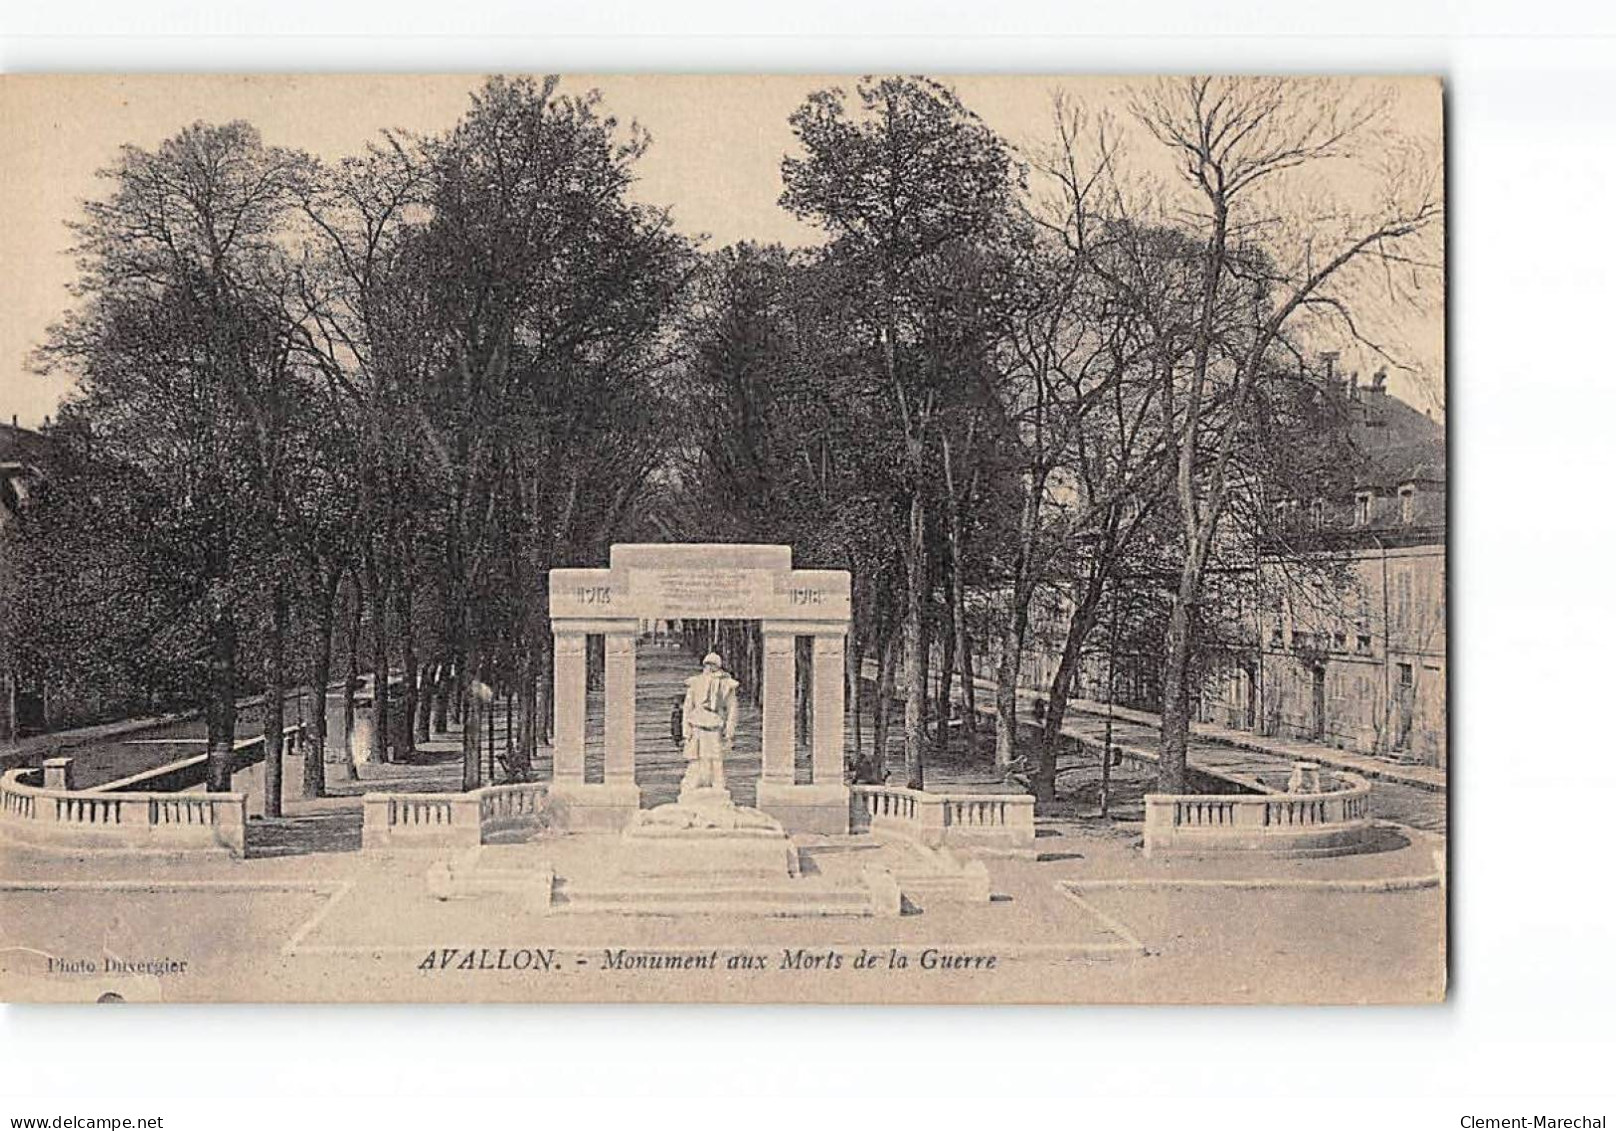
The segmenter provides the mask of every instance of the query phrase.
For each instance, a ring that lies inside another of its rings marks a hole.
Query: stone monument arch
[[[635,778],[635,647],[641,621],[687,618],[760,620],[763,635],[762,766],[756,805],[792,833],[846,834],[849,830],[849,791],[844,781],[845,641],[851,618],[851,575],[845,570],[794,570],[789,546],[734,544],[613,544],[607,569],[555,569],[550,573],[550,607],[554,642],[554,748],[550,808],[559,827],[575,831],[623,829],[641,805]],[[585,782],[586,637],[601,634],[605,643],[604,781]],[[795,641],[798,636],[812,637],[812,777],[809,783],[795,782]]]

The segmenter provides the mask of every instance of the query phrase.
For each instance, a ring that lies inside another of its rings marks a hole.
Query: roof
[[[0,523],[19,513],[27,493],[25,481],[37,478],[52,461],[55,443],[50,437],[34,431],[7,424],[0,424],[0,513]]]
[[[1446,435],[1442,425],[1391,394],[1373,386],[1354,388],[1350,385],[1345,391],[1348,400],[1350,442],[1362,458],[1354,475],[1355,487],[1393,489],[1407,482],[1446,483]]]
[[[1443,425],[1384,390],[1383,379],[1379,374],[1372,385],[1359,386],[1355,376],[1335,386],[1335,418],[1345,424],[1350,455],[1343,453],[1344,465],[1317,486],[1321,494],[1315,498],[1283,501],[1262,539],[1261,552],[1339,551],[1365,547],[1442,544],[1446,534],[1446,433]],[[1357,500],[1365,491],[1373,496],[1366,520]],[[1398,498],[1400,487],[1414,484],[1411,498]]]
[[[43,468],[51,462],[56,442],[42,433],[8,424],[0,424],[0,465],[18,464],[34,468]]]

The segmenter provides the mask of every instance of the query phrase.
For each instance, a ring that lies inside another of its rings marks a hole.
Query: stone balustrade
[[[930,847],[969,848],[993,853],[1026,854],[1034,850],[1034,798],[1023,794],[938,793],[883,785],[856,785],[852,787],[852,829],[878,835],[896,835]]]
[[[0,777],[0,826],[8,840],[42,847],[115,852],[149,852],[219,850],[241,857],[245,852],[246,796],[239,793],[77,791],[45,788],[27,781],[39,771],[13,770]]]
[[[485,787],[465,793],[402,793],[366,794],[363,798],[362,848],[366,850],[435,849],[477,846],[496,836],[535,829],[543,824],[546,787],[534,782]]]
[[[545,825],[545,809],[546,787],[537,783],[515,783],[485,787],[479,791],[479,824],[483,840],[503,835],[530,832]]]
[[[1279,856],[1313,856],[1343,854],[1361,849],[1370,832],[1369,782],[1357,775],[1338,771],[1331,775],[1330,788],[1314,793],[1274,793],[1189,795],[1147,794],[1145,798],[1144,845],[1146,856],[1259,852]]]

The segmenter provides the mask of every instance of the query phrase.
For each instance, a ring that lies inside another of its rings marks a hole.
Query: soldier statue
[[[680,802],[702,799],[704,791],[716,791],[728,797],[725,779],[724,760],[735,732],[738,710],[737,691],[739,684],[725,669],[722,656],[709,652],[703,659],[701,672],[688,680],[682,707],[682,728],[684,740],[684,756],[688,764],[680,789]]]

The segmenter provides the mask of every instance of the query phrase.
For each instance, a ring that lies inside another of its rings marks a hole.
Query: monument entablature
[[[549,575],[552,618],[576,618],[813,620],[845,624],[851,616],[851,575],[841,570],[801,570],[792,568],[790,547],[734,544],[629,544],[612,546],[607,569],[556,569]]]

